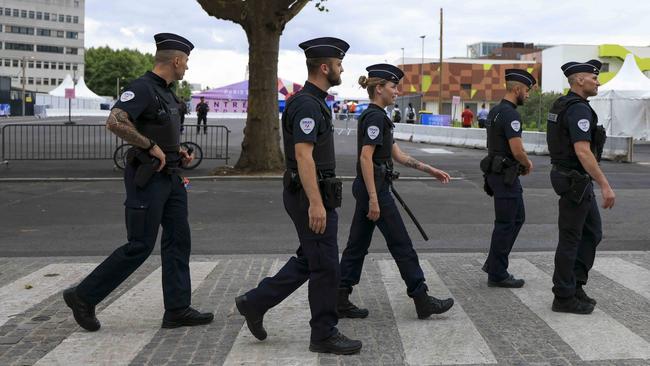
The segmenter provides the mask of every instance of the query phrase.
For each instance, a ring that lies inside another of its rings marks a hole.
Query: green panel
[[[424,92],[428,92],[430,87],[432,83],[432,79],[430,75],[424,75],[422,81],[422,89]]]
[[[598,75],[598,79],[601,84],[601,85],[606,83],[612,79],[616,74],[617,73],[611,72],[603,72]]]
[[[624,47],[619,45],[609,44],[604,44],[599,46],[599,57],[614,57],[619,59],[624,60],[628,53],[632,53]],[[639,68],[643,71],[650,71],[650,58],[641,58],[635,55],[634,56],[636,61]]]
[[[493,65],[491,64],[483,64],[483,67],[484,71],[487,71],[491,69]]]

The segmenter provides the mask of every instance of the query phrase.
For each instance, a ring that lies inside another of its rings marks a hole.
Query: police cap
[[[349,48],[349,44],[341,39],[330,37],[322,37],[303,42],[299,44],[299,47],[304,50],[306,58],[315,58],[328,57],[342,59],[344,58],[345,54]]]
[[[593,59],[586,62],[568,62],[561,66],[561,68],[565,76],[568,77],[573,74],[583,72],[588,73],[592,73],[596,75],[599,74],[602,63],[597,60]]]
[[[404,75],[403,71],[397,67],[389,64],[376,64],[367,67],[366,69],[368,72],[368,77],[371,78],[375,77],[390,81],[398,84],[401,79]]]
[[[157,50],[178,50],[186,53],[189,57],[190,51],[195,47],[190,41],[185,38],[175,34],[171,33],[161,33],[154,35],[154,37],[156,44]]]
[[[505,81],[516,81],[522,83],[530,88],[537,83],[536,79],[528,72],[524,70],[520,69],[505,69]]]

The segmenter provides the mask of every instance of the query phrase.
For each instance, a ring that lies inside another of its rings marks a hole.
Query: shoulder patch
[[[306,134],[310,134],[314,129],[315,125],[315,121],[311,118],[302,118],[299,123],[301,130]]]
[[[513,120],[510,125],[511,125],[511,127],[515,132],[519,132],[521,127],[520,121],[516,120]]]
[[[370,138],[370,139],[375,140],[379,135],[380,130],[379,129],[377,126],[369,126],[367,129],[367,133]]]
[[[583,131],[586,132],[589,130],[590,126],[590,121],[587,119],[580,119],[577,123],[578,127]]]
[[[135,97],[135,93],[131,91],[126,91],[121,94],[120,99],[121,102],[126,102],[131,100]]]

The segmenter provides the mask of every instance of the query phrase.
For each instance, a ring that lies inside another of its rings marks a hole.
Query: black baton
[[[412,212],[395,189],[391,181],[390,186],[392,192],[414,223],[421,234],[425,241],[428,241],[429,239],[427,235]]]

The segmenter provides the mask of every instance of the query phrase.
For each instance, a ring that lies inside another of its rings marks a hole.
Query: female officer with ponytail
[[[356,206],[350,230],[350,235],[341,259],[341,279],[338,292],[337,312],[339,317],[364,318],[368,316],[368,310],[358,308],[349,301],[349,295],[352,291],[352,287],[359,282],[364,259],[368,251],[374,229],[378,227],[387,242],[388,248],[396,262],[407,287],[407,293],[414,301],[418,318],[424,319],[433,314],[444,313],[452,307],[454,302],[452,298],[441,300],[428,295],[424,275],[419,263],[417,255],[389,188],[390,183],[388,177],[393,168],[393,160],[405,166],[419,170],[429,174],[444,183],[448,183],[450,179],[449,174],[417,160],[404,153],[393,140],[393,124],[383,108],[393,105],[398,94],[397,85],[404,74],[399,68],[388,64],[378,64],[367,67],[368,76],[360,76],[359,84],[367,90],[371,103],[359,118],[357,135],[358,149],[357,175],[353,185],[353,194],[356,200]]]

